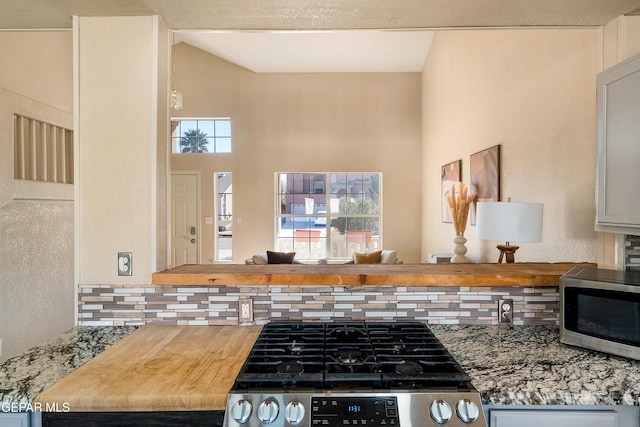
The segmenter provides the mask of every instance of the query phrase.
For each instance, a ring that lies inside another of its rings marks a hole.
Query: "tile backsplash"
[[[238,325],[238,302],[240,298],[249,298],[253,300],[254,323],[263,324],[272,321],[295,320],[299,321],[362,320],[374,321],[417,320],[433,324],[472,324],[481,325],[498,323],[497,311],[499,299],[512,299],[514,303],[513,324],[518,325],[559,325],[559,287],[450,287],[444,286],[422,287],[355,287],[333,286],[329,287],[307,286],[294,287],[258,286],[221,287],[195,286],[168,286],[84,285],[79,288],[79,326],[104,325]]]
[[[625,238],[625,269],[628,271],[640,271],[640,236],[627,235]]]

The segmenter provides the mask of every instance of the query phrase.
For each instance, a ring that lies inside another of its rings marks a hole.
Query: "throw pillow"
[[[268,264],[293,264],[295,255],[295,252],[286,253],[282,252],[277,252],[267,251]]]
[[[364,254],[358,253],[354,253],[355,264],[377,264],[381,262],[381,255],[382,251],[376,251],[370,253]]]
[[[262,254],[253,255],[252,259],[254,264],[257,265],[265,265],[268,263],[267,254],[265,253],[260,253]]]
[[[384,264],[395,264],[397,260],[397,251],[395,250],[382,250],[381,257],[381,263]]]

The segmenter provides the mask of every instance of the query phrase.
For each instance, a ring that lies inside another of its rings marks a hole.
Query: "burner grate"
[[[276,387],[285,390],[308,388],[320,390],[367,389],[371,390],[449,388],[464,389],[471,380],[426,325],[416,322],[387,323],[383,322],[308,323],[302,322],[278,322],[266,324],[236,379],[235,389],[259,389]]]

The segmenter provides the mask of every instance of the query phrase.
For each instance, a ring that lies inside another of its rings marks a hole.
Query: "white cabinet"
[[[597,158],[596,206],[596,230],[638,235],[640,231],[640,198],[636,196],[640,184],[640,53],[600,73],[597,78],[597,125],[598,129]]]
[[[640,423],[640,413],[639,408],[631,406],[562,406],[554,405],[526,406],[510,405],[506,406],[496,405],[483,408],[489,427],[614,427],[638,427]]]

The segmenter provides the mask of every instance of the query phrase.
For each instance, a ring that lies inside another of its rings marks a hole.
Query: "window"
[[[232,173],[217,173],[215,181],[216,201],[216,210],[217,214],[216,223],[217,227],[215,251],[215,261],[232,261],[232,227],[233,223],[232,208]]]
[[[362,253],[381,249],[381,221],[382,217],[381,196],[381,173],[376,173],[276,173],[277,221],[275,235],[275,247],[277,251],[296,252],[296,258],[303,260],[332,259],[350,259],[355,251]]]
[[[73,184],[74,180],[73,157],[73,131],[56,125],[20,115],[14,114],[14,179]]]
[[[231,120],[227,118],[220,119],[172,119],[171,123],[172,153],[231,153]]]

